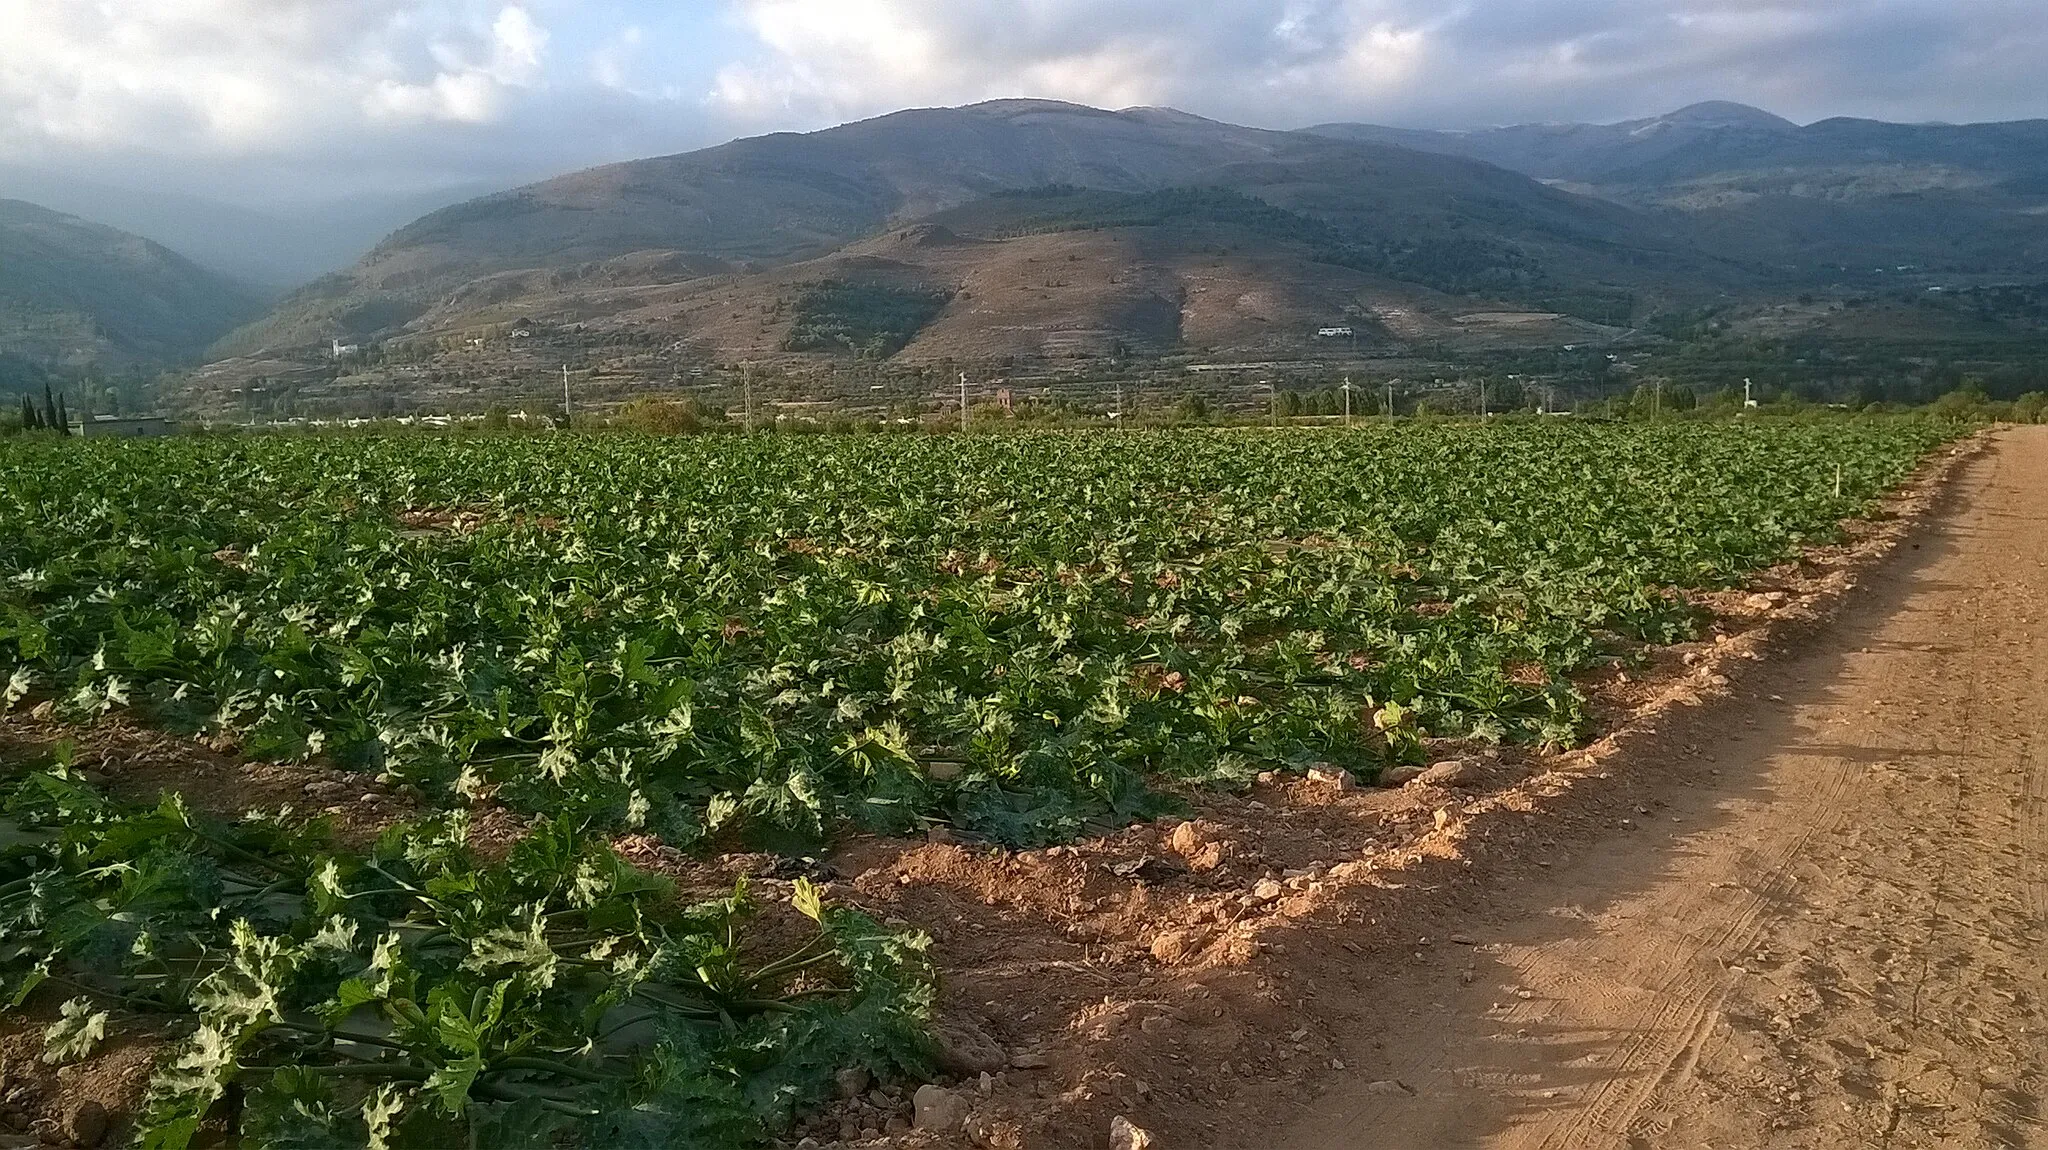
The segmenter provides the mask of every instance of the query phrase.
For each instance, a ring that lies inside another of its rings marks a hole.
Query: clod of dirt
[[[1347,793],[1355,788],[1355,781],[1348,771],[1337,767],[1320,767],[1309,770],[1306,777],[1312,782],[1331,787],[1340,793]]]
[[[1125,1116],[1117,1115],[1112,1120],[1110,1127],[1110,1142],[1111,1150],[1147,1150],[1152,1144],[1152,1136],[1149,1131],[1132,1123]]]
[[[1379,780],[1386,787],[1399,787],[1422,776],[1425,772],[1424,768],[1416,766],[1396,766],[1383,771]]]
[[[1472,785],[1478,781],[1477,771],[1467,763],[1457,760],[1447,760],[1435,764],[1419,774],[1413,781],[1421,785],[1448,788],[1455,788]]]
[[[850,1100],[866,1092],[871,1084],[871,1073],[863,1067],[851,1067],[839,1071],[835,1077],[839,1098]]]
[[[962,1078],[974,1077],[984,1073],[997,1074],[1011,1065],[1011,1059],[1001,1045],[979,1026],[965,1019],[952,1019],[935,1028],[939,1065],[946,1073]]]
[[[1369,1094],[1404,1097],[1410,1097],[1416,1094],[1414,1090],[1401,1081],[1389,1079],[1371,1082],[1366,1085],[1365,1089]]]
[[[68,1138],[78,1146],[88,1148],[97,1147],[105,1138],[109,1124],[109,1117],[104,1107],[97,1101],[85,1100],[73,1107],[65,1118],[64,1129]]]
[[[1168,836],[1167,846],[1185,859],[1192,870],[1203,874],[1222,865],[1226,853],[1225,844],[1214,840],[1194,821],[1179,823]]]
[[[946,1133],[958,1132],[965,1126],[971,1105],[966,1097],[956,1092],[934,1085],[926,1085],[918,1088],[913,1097],[914,1116],[911,1127],[918,1130],[931,1130]]]
[[[1176,965],[1187,960],[1199,952],[1208,941],[1208,935],[1206,931],[1171,929],[1160,932],[1152,941],[1150,951],[1155,960],[1165,965]]]

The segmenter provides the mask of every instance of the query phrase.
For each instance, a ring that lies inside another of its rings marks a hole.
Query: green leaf
[[[799,913],[812,920],[822,924],[826,921],[822,893],[809,879],[800,876],[792,882],[791,904]]]
[[[469,1104],[469,1096],[477,1076],[483,1071],[485,1064],[480,1053],[472,1053],[462,1058],[445,1064],[433,1072],[422,1089],[435,1098],[450,1117],[462,1117]]]
[[[89,1056],[105,1037],[110,1012],[93,1010],[91,1000],[81,997],[66,1001],[61,1008],[61,1018],[44,1031],[43,1038],[45,1049],[41,1060],[47,1063],[62,1065],[79,1061]]]
[[[410,1100],[409,1093],[389,1083],[378,1087],[364,1102],[362,1114],[367,1130],[366,1147],[370,1150],[391,1150],[392,1138],[397,1120],[402,1116]]]

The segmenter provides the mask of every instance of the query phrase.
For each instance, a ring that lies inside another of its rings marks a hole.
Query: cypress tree
[[[22,425],[25,430],[36,430],[40,428],[40,418],[33,401],[28,394],[24,393],[21,397],[22,417]]]
[[[69,435],[69,419],[64,397],[60,394],[57,398],[57,411],[56,428],[60,434]]]
[[[42,427],[54,429],[60,428],[57,422],[57,411],[54,396],[50,385],[46,381],[44,402],[42,414]]]

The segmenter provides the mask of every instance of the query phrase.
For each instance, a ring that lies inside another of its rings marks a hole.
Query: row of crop
[[[1236,778],[1268,766],[1337,761],[1364,772],[1415,753],[1418,733],[1569,743],[1583,731],[1584,707],[1568,676],[1631,643],[1684,637],[1695,615],[1673,588],[1723,585],[1817,537],[1902,476],[1949,428],[1902,419],[1791,426],[1421,428],[1353,433],[1072,435],[896,440],[275,441],[138,445],[78,453],[23,448],[0,456],[6,517],[22,527],[0,542],[0,658],[16,696],[47,692],[76,713],[133,706],[184,729],[234,731],[253,754],[280,759],[315,753],[432,787],[657,829],[677,843],[731,832],[816,839],[845,819],[892,831],[940,817],[1009,841],[1045,841],[1148,808],[1147,774]]]

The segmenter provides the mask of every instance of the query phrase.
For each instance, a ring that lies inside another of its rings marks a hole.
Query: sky
[[[371,196],[422,198],[503,187],[600,162],[683,151],[758,132],[813,129],[902,108],[1015,96],[1058,98],[1101,106],[1166,105],[1233,122],[1284,128],[1342,119],[1427,127],[1647,116],[1705,99],[1739,99],[1803,122],[1835,115],[1958,121],[2048,116],[2048,26],[2036,0],[465,0],[0,0],[0,167],[269,208]]]

